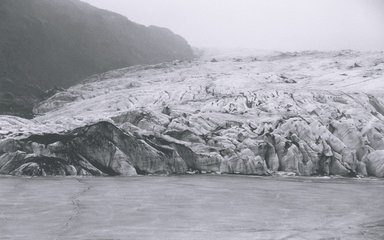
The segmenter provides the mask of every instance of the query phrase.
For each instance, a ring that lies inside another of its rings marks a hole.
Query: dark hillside
[[[193,55],[191,48],[183,38],[166,29],[155,27],[147,27],[137,24],[118,14],[96,8],[86,3],[76,0],[0,0],[0,113],[17,113],[32,101],[38,100],[39,96],[30,98],[30,95],[56,86],[61,87],[71,86],[88,75],[137,64],[157,63],[177,59],[184,60],[191,59]],[[25,93],[25,88],[34,90],[29,93]]]

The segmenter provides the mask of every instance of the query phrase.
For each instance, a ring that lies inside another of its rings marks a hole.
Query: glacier
[[[330,52],[307,51],[297,52],[260,51],[247,49],[240,51],[206,50],[199,58],[192,61],[176,61],[152,65],[142,65],[119,69],[88,77],[79,84],[58,93],[36,106],[34,110],[36,117],[30,120],[12,116],[0,116],[0,173],[15,175],[125,175],[148,174],[220,173],[255,175],[291,175],[304,176],[323,175],[384,177],[384,52],[360,52],[347,50]]]

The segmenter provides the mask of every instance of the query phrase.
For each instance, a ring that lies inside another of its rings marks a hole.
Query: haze
[[[246,48],[284,50],[290,51],[301,50],[338,50],[343,49],[366,50],[384,50],[384,0],[378,0],[107,0],[84,0],[92,5],[119,13],[138,23],[166,27],[187,39],[190,44],[197,47],[236,48]]]

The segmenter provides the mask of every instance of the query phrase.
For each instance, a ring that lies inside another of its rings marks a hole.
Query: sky
[[[333,50],[350,49],[367,51],[372,50],[384,51],[384,0],[82,0],[100,8],[107,9],[122,14],[132,21],[146,25],[154,25],[168,28],[182,36],[194,47],[237,48],[244,48],[293,51],[310,50]]]

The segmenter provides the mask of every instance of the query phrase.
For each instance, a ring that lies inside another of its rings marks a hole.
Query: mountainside
[[[16,113],[28,115],[32,103],[38,101],[45,90],[55,87],[69,87],[87,76],[97,73],[138,64],[153,64],[177,59],[182,60],[193,59],[193,54],[191,48],[183,38],[166,29],[153,26],[147,27],[132,22],[125,17],[108,11],[99,9],[78,0],[1,0],[0,5],[0,113]],[[33,92],[25,93],[24,88],[33,89]]]
[[[29,120],[8,116],[0,116],[0,173],[20,175],[122,175],[203,172],[266,175],[272,174],[366,176],[384,177],[384,52],[363,53],[350,51],[285,53],[275,52],[249,52],[245,53],[207,53],[200,59],[192,62],[178,61],[153,65],[138,66],[115,70],[87,78],[82,83],[56,94],[35,108],[36,118]]]

